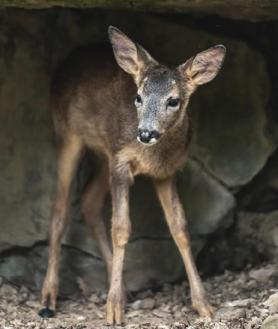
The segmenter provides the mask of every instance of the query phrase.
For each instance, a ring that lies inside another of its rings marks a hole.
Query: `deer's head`
[[[185,115],[189,99],[198,86],[206,83],[215,78],[222,65],[225,54],[225,47],[222,45],[217,45],[197,54],[189,59],[184,63],[173,69],[171,69],[159,63],[139,44],[135,43],[117,28],[110,26],[108,31],[116,60],[119,66],[126,72],[132,76],[137,87],[137,95],[134,100],[138,115],[138,141],[145,144],[151,145],[157,142],[161,136],[174,127],[182,123]]]

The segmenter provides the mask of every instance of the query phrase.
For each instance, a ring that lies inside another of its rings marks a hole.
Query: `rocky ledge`
[[[212,14],[235,19],[241,19],[249,21],[261,21],[278,19],[278,2],[271,0],[238,0],[234,1],[230,0],[192,0],[170,0],[166,1],[162,0],[132,0],[128,1],[122,0],[117,1],[105,0],[81,0],[79,1],[73,0],[0,0],[0,6],[5,7],[17,7],[33,9],[34,8],[38,9],[47,8],[58,6],[63,7],[86,8],[126,9],[140,11],[146,11],[164,13],[189,13],[196,12],[206,14]]]

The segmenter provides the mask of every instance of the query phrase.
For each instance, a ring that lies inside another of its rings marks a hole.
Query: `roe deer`
[[[130,39],[115,27],[109,27],[109,35],[117,65],[113,58],[111,50],[99,47],[83,48],[73,52],[58,70],[53,80],[51,91],[51,103],[56,131],[59,143],[58,180],[57,192],[50,224],[50,241],[48,267],[42,290],[42,308],[39,313],[44,317],[54,316],[58,286],[58,268],[61,246],[61,238],[65,230],[71,182],[79,160],[85,148],[95,151],[103,162],[101,172],[85,191],[82,201],[82,211],[96,238],[107,269],[110,286],[107,303],[107,324],[121,324],[123,320],[123,311],[125,300],[122,277],[125,249],[131,230],[129,215],[129,188],[135,175],[144,174],[152,177],[171,233],[183,259],[190,285],[192,304],[201,316],[212,316],[213,311],[208,301],[192,256],[186,219],[178,194],[174,178],[177,171],[184,167],[187,157],[190,134],[187,110],[189,99],[198,86],[209,82],[216,76],[222,65],[225,54],[225,46],[217,45],[194,56],[176,68],[172,69],[160,64],[142,47]],[[104,200],[110,189],[112,200],[112,232],[113,254],[109,244],[101,214]]]

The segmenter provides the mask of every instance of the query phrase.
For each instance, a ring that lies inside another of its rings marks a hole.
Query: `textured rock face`
[[[272,315],[274,316],[270,316],[266,319],[265,320],[262,325],[262,329],[273,329],[277,328],[278,324],[278,316],[276,315]]]
[[[270,258],[277,258],[278,254],[278,212],[275,211],[268,214],[244,213],[241,214],[238,221],[238,230],[243,239],[249,239],[257,249],[261,253],[268,256]]]
[[[2,187],[0,191],[1,204],[0,208],[2,229],[0,235],[0,250],[5,249],[14,245],[29,246],[35,242],[46,238],[46,220],[49,215],[50,199],[54,184],[54,152],[51,121],[49,114],[46,110],[46,105],[48,101],[48,76],[41,58],[41,54],[34,49],[31,40],[14,36],[11,40],[6,33],[2,31],[1,40],[2,55],[0,62],[0,77],[1,81],[0,96],[2,106],[0,112],[1,127],[0,131],[1,157],[1,177]]]
[[[245,189],[241,192],[242,196],[241,201],[241,206],[250,211],[257,212],[271,212],[277,210],[278,181],[278,152],[276,151],[271,157],[265,167],[260,172]]]
[[[217,15],[235,19],[241,19],[253,21],[260,21],[277,19],[278,15],[278,6],[277,2],[270,0],[266,0],[262,1],[258,0],[238,0],[234,1],[228,0],[212,0],[208,1],[204,0],[193,1],[185,0],[167,0],[169,1],[158,0],[154,1],[150,0],[136,0],[128,1],[120,0],[116,1],[104,0],[84,0],[80,1],[70,0],[65,1],[59,0],[1,0],[0,6],[7,7],[36,8],[36,9],[45,8],[49,8],[55,6],[81,8],[98,8],[121,9],[127,9],[140,11],[145,10],[153,12],[168,13],[192,13],[196,12]]]
[[[222,181],[226,185],[234,187],[246,184],[259,172],[266,162],[269,155],[273,152],[274,148],[269,138],[266,134],[266,114],[261,110],[267,106],[268,84],[264,62],[258,54],[251,55],[245,45],[238,44],[228,48],[227,58],[223,71],[218,80],[195,95],[191,109],[196,121],[196,131],[192,154],[198,158],[204,163],[206,168]],[[249,74],[253,69],[253,65],[256,65],[256,72],[253,79]],[[251,62],[250,54],[253,58]],[[240,100],[237,95],[241,95]]]
[[[1,182],[0,193],[0,251],[6,251],[15,247],[29,247],[12,257],[6,256],[0,266],[0,273],[13,281],[29,282],[34,273],[36,287],[40,287],[42,275],[46,266],[46,243],[48,222],[55,185],[55,154],[53,130],[48,105],[48,84],[55,64],[72,49],[80,44],[107,40],[106,31],[109,24],[118,26],[139,41],[158,59],[168,64],[178,65],[197,52],[219,43],[226,44],[228,51],[227,60],[222,71],[215,81],[199,90],[192,98],[189,111],[195,131],[191,153],[192,157],[184,171],[179,174],[179,188],[189,221],[195,256],[203,247],[208,235],[228,227],[232,222],[235,205],[235,199],[229,188],[247,184],[261,169],[274,148],[271,139],[265,134],[267,121],[264,109],[268,95],[268,81],[264,60],[256,51],[249,48],[243,43],[232,39],[193,30],[166,20],[147,16],[122,13],[117,14],[89,11],[52,10],[47,12],[10,11],[8,16],[1,12],[0,47],[0,153]],[[128,287],[135,290],[167,281],[175,281],[184,275],[183,266],[175,246],[171,239],[151,183],[148,178],[138,178],[131,194],[131,214],[133,231],[126,259],[126,276]],[[71,216],[72,222],[64,241],[67,246],[64,251],[62,272],[64,276],[64,293],[71,293],[77,286],[77,277],[82,277],[92,289],[102,289],[105,285],[105,271],[96,246],[82,220],[79,209],[80,195],[88,177],[94,175],[94,163],[87,159],[79,168],[73,190]],[[105,211],[108,228],[110,211],[108,199]]]

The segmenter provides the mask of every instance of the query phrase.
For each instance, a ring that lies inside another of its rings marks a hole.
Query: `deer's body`
[[[102,161],[102,169],[97,178],[87,187],[82,199],[82,210],[86,221],[90,226],[97,241],[107,268],[110,287],[107,304],[107,322],[120,324],[123,319],[124,296],[122,278],[124,255],[131,228],[129,217],[129,187],[135,175],[144,174],[152,177],[171,232],[184,261],[191,288],[192,303],[201,315],[211,316],[212,309],[208,302],[192,256],[184,212],[177,193],[174,176],[185,165],[190,137],[190,132],[186,110],[190,96],[198,85],[212,80],[220,68],[224,55],[224,47],[217,46],[197,55],[178,68],[171,69],[159,64],[140,46],[135,44],[121,32],[114,28],[110,28],[110,38],[118,65],[108,47],[85,47],[73,52],[57,71],[54,77],[51,90],[51,103],[55,127],[59,142],[58,179],[57,194],[54,204],[50,230],[50,244],[48,268],[42,291],[42,304],[46,307],[39,312],[43,316],[54,316],[58,287],[58,267],[62,236],[65,229],[71,182],[78,163],[85,148],[93,150]],[[102,208],[105,197],[110,189],[113,209],[112,228],[113,255],[111,249],[102,218]]]

